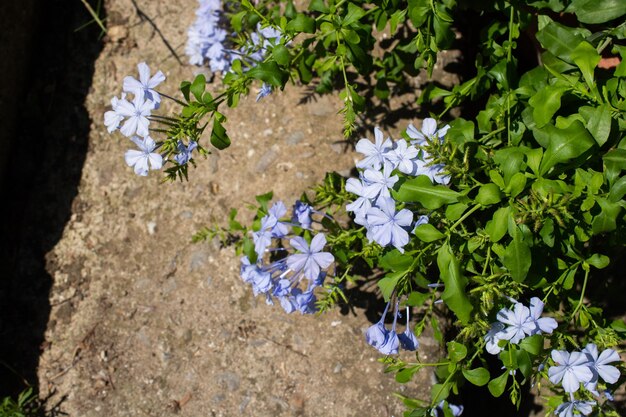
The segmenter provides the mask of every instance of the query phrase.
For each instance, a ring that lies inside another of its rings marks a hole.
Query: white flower
[[[538,297],[533,297],[530,301],[530,315],[529,320],[535,325],[535,329],[528,333],[529,335],[540,334],[544,333],[551,334],[558,326],[558,324],[554,318],[547,318],[549,317],[542,318],[540,317],[543,311],[544,304]]]
[[[156,86],[165,80],[165,75],[159,70],[154,76],[150,77],[150,71],[149,66],[144,62],[140,62],[137,67],[139,74],[139,80],[138,80],[131,76],[125,77],[123,81],[123,90],[126,92],[135,94],[153,102],[155,110],[159,107],[161,99],[159,93],[154,90]]]
[[[589,367],[593,374],[593,378],[589,382],[585,384],[585,388],[596,395],[600,394],[595,390],[598,382],[598,377],[600,377],[607,383],[611,384],[617,382],[620,376],[620,371],[615,367],[607,364],[613,362],[622,361],[619,355],[614,349],[605,349],[599,356],[597,346],[591,342],[583,349],[582,353],[586,355],[589,362]]]
[[[435,119],[431,118],[427,118],[423,120],[422,127],[421,131],[419,131],[410,123],[408,127],[406,133],[410,138],[415,139],[410,143],[415,144],[420,146],[424,145],[428,141],[433,141],[433,139],[438,138],[439,142],[442,143],[445,135],[450,127],[449,125],[445,125],[445,126],[438,130],[437,129],[437,123]]]
[[[505,309],[500,310],[497,314],[497,320],[509,326],[502,331],[501,340],[508,340],[512,343],[517,344],[528,334],[534,329],[534,324],[528,321],[530,314],[529,308],[520,303],[515,303],[513,310]]]
[[[597,403],[594,401],[581,401],[577,400],[575,401],[565,402],[558,406],[554,413],[561,417],[574,417],[574,410],[579,411],[583,415],[589,415],[593,410],[593,406]]]
[[[137,137],[132,137],[131,140],[138,146],[140,150],[128,150],[125,154],[125,161],[129,166],[134,168],[135,174],[143,176],[147,176],[149,169],[156,170],[162,168],[162,156],[154,151],[156,144],[153,139],[147,136],[145,138],[141,139]]]
[[[375,135],[375,143],[372,143],[369,139],[365,138],[360,139],[355,148],[357,152],[364,154],[366,157],[360,161],[355,165],[359,168],[372,168],[378,171],[386,159],[385,154],[392,149],[392,141],[388,138],[383,141],[383,133],[377,126],[374,131]]]
[[[586,354],[579,352],[574,352],[570,353],[566,351],[553,350],[551,353],[552,359],[559,365],[550,367],[548,370],[549,379],[552,383],[557,384],[562,381],[562,385],[565,391],[571,393],[576,392],[579,388],[581,383],[587,383],[591,381],[593,377],[593,373],[589,365],[589,360]]]

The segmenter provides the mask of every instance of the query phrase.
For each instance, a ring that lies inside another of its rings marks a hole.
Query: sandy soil
[[[428,372],[421,372],[412,383],[402,386],[382,371],[378,353],[364,342],[363,333],[370,324],[365,307],[343,315],[339,310],[320,316],[287,315],[278,307],[267,306],[263,299],[255,299],[238,274],[238,260],[231,248],[221,248],[214,242],[191,244],[191,237],[200,227],[217,222],[223,224],[231,207],[241,208],[256,195],[273,189],[276,197],[290,203],[331,169],[347,175],[354,164],[354,156],[343,141],[337,98],[324,97],[299,105],[305,90],[294,85],[255,104],[253,95],[228,114],[232,147],[200,161],[187,183],[161,184],[158,171],[146,178],[136,177],[122,158],[131,143],[119,134],[108,135],[102,121],[110,98],[120,92],[123,77],[136,72],[135,65],[142,61],[165,72],[168,77],[163,90],[173,96],[181,79],[191,79],[198,68],[179,64],[166,47],[164,39],[183,57],[186,29],[194,18],[195,2],[109,0],[106,4],[109,32],[104,48],[96,62],[92,86],[85,104],[92,121],[89,146],[72,212],[60,240],[47,257],[47,268],[54,281],[50,296],[51,311],[38,373],[42,397],[50,395],[49,404],[60,402],[60,410],[71,416],[233,416],[400,416],[404,406],[392,394],[395,390],[409,396],[427,398],[432,377]],[[420,359],[431,360],[438,349],[433,339],[421,338]],[[382,310],[382,301],[364,303],[369,312]],[[400,121],[391,133],[398,133],[409,121]],[[251,220],[251,212],[241,210],[242,220]],[[163,106],[162,114],[172,107]]]

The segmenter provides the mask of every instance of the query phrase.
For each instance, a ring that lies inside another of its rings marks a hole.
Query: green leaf
[[[496,398],[501,396],[504,392],[508,380],[509,372],[507,369],[503,374],[496,378],[490,381],[488,385],[489,392]]]
[[[528,352],[524,350],[517,350],[515,351],[517,366],[520,371],[525,378],[529,376],[532,370],[532,362],[530,356]]]
[[[623,199],[626,194],[626,176],[622,176],[614,183],[610,190],[609,197],[610,202],[616,203]]]
[[[595,87],[594,78],[594,71],[601,58],[599,54],[593,46],[586,41],[579,43],[569,56],[580,69],[587,84],[591,88]]]
[[[524,338],[519,344],[520,348],[535,356],[540,354],[543,349],[544,340],[542,336],[538,334],[528,337]]]
[[[348,5],[346,16],[344,16],[342,22],[342,26],[345,27],[349,26],[356,22],[366,14],[365,9],[354,4],[350,2]]]
[[[618,203],[613,203],[604,198],[598,198],[596,201],[601,208],[601,213],[594,217],[592,224],[592,230],[594,235],[615,230],[617,226],[616,220],[621,210],[621,205]]]
[[[529,103],[533,108],[533,118],[538,129],[548,124],[561,105],[561,97],[566,90],[564,87],[548,86],[541,89],[529,99]]]
[[[439,248],[437,259],[437,263],[441,278],[445,285],[445,289],[442,295],[442,299],[447,306],[452,310],[463,324],[469,323],[473,307],[465,291],[468,281],[462,274],[459,262],[454,256],[449,245],[446,243]]]
[[[314,19],[305,15],[299,12],[294,19],[288,22],[286,26],[286,30],[292,32],[315,33],[316,24]]]
[[[426,301],[427,300],[431,298],[431,294],[429,293],[421,293],[417,291],[414,291],[409,294],[406,304],[409,306],[416,307],[421,307]]]
[[[388,302],[400,278],[407,273],[404,271],[398,271],[400,272],[395,272],[388,274],[377,282],[385,301]]]
[[[325,0],[311,0],[310,4],[309,5],[309,10],[316,11],[323,13],[328,13],[331,11],[330,10],[326,5],[324,1]]]
[[[533,133],[539,142],[548,140],[547,149],[543,157],[540,168],[540,174],[545,174],[553,167],[557,164],[569,161],[580,156],[591,149],[595,144],[594,140],[581,122],[576,120],[571,123],[567,128],[561,129],[549,124],[540,129],[533,129]]]
[[[488,370],[482,367],[469,370],[464,369],[462,372],[466,380],[474,385],[479,386],[483,386],[489,382],[490,378],[490,374]]]
[[[584,40],[584,36],[588,31],[579,30],[565,26],[550,20],[547,16],[544,15],[539,17],[548,22],[542,29],[538,31],[536,37],[544,48],[548,50],[556,56],[570,63],[570,55],[578,44]]]
[[[523,234],[518,226],[514,226],[514,235],[512,240],[508,246],[506,247],[502,261],[504,265],[509,271],[513,279],[517,282],[523,282],[525,279],[530,268],[532,260],[531,256],[531,252],[528,246],[523,239]]]
[[[268,62],[260,63],[256,66],[248,71],[247,73],[250,77],[261,80],[273,86],[282,88],[288,80],[288,73],[280,69],[277,63],[273,61]]]
[[[182,93],[186,101],[189,102],[190,91],[191,83],[188,81],[182,81],[180,85],[180,90]]]
[[[452,341],[447,343],[448,357],[452,363],[457,363],[463,359],[467,356],[467,348],[463,345],[457,342]]]
[[[456,203],[460,194],[444,186],[434,185],[426,175],[421,175],[416,178],[410,179],[401,184],[398,191],[394,193],[394,198],[399,201],[406,202],[420,202],[426,209],[434,210],[446,204]]]
[[[508,185],[505,189],[505,193],[509,194],[511,198],[513,198],[520,194],[524,190],[527,181],[526,177],[523,173],[519,172],[512,176],[510,181]]]
[[[579,112],[586,121],[586,128],[593,136],[599,146],[602,146],[608,139],[611,129],[611,108],[606,104],[602,104],[597,107],[593,107],[585,106],[580,108]]]
[[[587,263],[593,266],[598,269],[602,269],[608,266],[610,262],[610,260],[607,256],[599,254],[593,254],[592,256],[587,259],[586,260]]]
[[[206,79],[204,75],[203,74],[199,74],[194,80],[190,88],[191,93],[193,94],[197,101],[201,102],[202,100],[202,96],[204,92],[206,85]]]
[[[481,186],[475,200],[483,206],[487,206],[495,204],[500,202],[502,195],[500,189],[497,185],[492,183],[488,183]]]
[[[291,60],[290,54],[287,48],[281,44],[277,44],[272,50],[272,55],[278,64],[285,67],[289,65]]]
[[[447,219],[453,222],[459,219],[464,213],[467,209],[469,205],[462,203],[455,203],[457,204],[452,204],[447,206],[446,208],[445,215]]]
[[[416,372],[421,368],[418,366],[410,366],[412,367],[405,368],[401,370],[397,373],[395,378],[398,383],[405,383],[410,381],[415,373]]]
[[[271,191],[264,194],[262,194],[255,196],[255,199],[265,213],[268,211],[268,203],[272,200],[273,196],[273,192]]]
[[[434,384],[431,389],[431,393],[432,403],[437,404],[442,401],[446,399],[449,395],[450,385],[448,384]]]
[[[222,150],[230,146],[231,142],[230,139],[226,133],[226,129],[223,126],[220,120],[216,117],[214,120],[213,129],[212,129],[210,141],[212,145],[216,147],[217,149]]]
[[[411,21],[416,28],[420,28],[427,20],[432,14],[432,9],[431,9],[429,0],[408,0],[408,11],[409,17]]]
[[[605,167],[605,175],[608,181],[612,184],[619,175],[622,170],[626,169],[626,150],[622,149],[613,149],[608,152],[602,157]]]
[[[485,231],[489,237],[492,242],[498,242],[506,233],[508,229],[508,222],[510,214],[510,207],[506,206],[499,209],[495,212],[492,219],[486,223]]]
[[[623,0],[573,0],[571,4],[566,11],[570,13],[575,13],[580,22],[588,24],[598,24],[607,22],[618,18],[626,14],[626,2]]]
[[[435,241],[441,239],[446,236],[438,230],[431,224],[422,224],[415,229],[414,234],[422,241],[427,243]]]
[[[414,260],[413,255],[406,253],[402,253],[396,249],[395,249],[388,252],[380,258],[379,264],[384,270],[389,271],[405,271],[409,269],[412,264]]]

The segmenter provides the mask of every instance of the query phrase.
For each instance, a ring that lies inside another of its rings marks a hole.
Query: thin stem
[[[185,107],[187,104],[183,102],[182,101],[172,97],[159,91],[157,91],[158,94],[171,100]]]
[[[477,204],[469,210],[456,222],[450,227],[449,231],[452,231],[472,214],[480,208],[482,206],[479,204]]]
[[[590,269],[588,266],[586,269],[585,267],[585,274],[583,284],[579,301],[571,316],[573,319],[574,317],[581,307],[583,303],[585,293],[589,275]]]

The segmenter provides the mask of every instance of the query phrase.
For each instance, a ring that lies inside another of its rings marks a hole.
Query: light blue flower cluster
[[[224,29],[226,20],[224,14],[222,0],[199,0],[200,5],[196,11],[196,20],[188,30],[188,40],[186,46],[186,54],[189,56],[190,64],[201,66],[207,61],[212,72],[224,72],[229,70],[234,59],[230,49],[226,46],[228,31]]]
[[[592,411],[596,401],[583,401],[575,399],[574,393],[579,390],[581,385],[596,397],[600,397],[597,387],[600,379],[607,384],[616,383],[620,377],[620,369],[608,364],[622,361],[619,355],[614,349],[606,349],[599,354],[597,346],[591,342],[580,352],[575,351],[553,350],[550,355],[555,364],[548,369],[549,380],[554,384],[561,384],[565,392],[569,393],[570,398],[556,409],[556,413],[561,417],[573,417],[575,409],[584,415],[589,415]],[[605,390],[604,394],[607,399],[612,400],[611,393]]]
[[[325,235],[321,233],[316,234],[309,243],[299,235],[290,237],[290,227],[294,226],[299,228],[311,230],[314,210],[308,204],[298,201],[294,205],[291,221],[280,220],[288,213],[285,205],[279,201],[268,210],[268,214],[261,219],[261,228],[253,233],[257,262],[251,263],[249,258],[245,256],[241,258],[241,276],[244,282],[251,284],[254,295],[264,294],[268,304],[273,304],[273,297],[277,298],[285,311],[291,313],[297,310],[304,314],[316,312],[314,289],[322,285],[327,274],[325,270],[335,261],[331,253],[323,251],[326,241]],[[290,254],[276,261],[264,263],[265,254],[272,252],[279,254],[284,251]],[[291,250],[282,247],[282,240],[288,238]],[[278,245],[274,248],[270,248],[275,241]],[[306,280],[308,284],[302,284]]]
[[[545,333],[550,335],[553,330],[557,328],[558,324],[555,319],[541,317],[544,308],[544,304],[537,296],[530,299],[530,308],[525,306],[521,303],[515,302],[512,309],[504,308],[498,312],[496,317],[498,321],[492,324],[491,328],[485,337],[486,345],[486,350],[490,353],[495,355],[501,352],[503,348],[499,345],[499,341],[506,340],[516,345],[528,336]]]
[[[155,151],[159,146],[150,136],[151,112],[159,108],[161,101],[161,95],[154,89],[165,80],[165,76],[160,70],[151,77],[149,66],[144,62],[138,63],[139,80],[129,75],[123,79],[123,91],[120,98],[114,96],[111,101],[112,110],[104,112],[104,123],[109,133],[119,130],[125,136],[129,138],[139,149],[128,150],[125,154],[125,160],[128,166],[132,167],[137,175],[146,176],[150,170],[157,170],[162,168],[163,162],[163,156]],[[192,157],[191,152],[198,146],[194,140],[186,147],[181,140],[178,145],[178,153],[174,158],[178,164],[185,165]],[[126,98],[127,94],[132,94],[133,98],[129,102]]]
[[[373,144],[368,138],[360,139],[356,146],[356,151],[366,156],[355,165],[360,169],[360,177],[347,179],[346,190],[356,195],[357,199],[346,206],[346,210],[354,213],[356,223],[366,227],[368,240],[376,242],[383,246],[392,246],[402,252],[404,247],[409,241],[409,231],[413,222],[413,213],[406,208],[396,212],[396,206],[390,191],[399,179],[396,171],[411,176],[426,175],[434,182],[441,184],[448,184],[450,180],[443,164],[435,164],[426,147],[434,143],[442,144],[449,125],[437,130],[437,122],[431,118],[424,119],[422,130],[418,131],[411,123],[406,132],[411,139],[410,145],[404,138],[394,142],[389,138],[385,139],[380,129],[374,128],[375,140]],[[429,222],[427,216],[420,216],[413,227]]]
[[[431,411],[431,416],[434,417],[445,416],[445,410],[446,402],[452,416],[456,417],[461,416],[464,410],[464,405],[456,405],[445,401],[441,401],[436,408]]]
[[[406,309],[406,328],[404,332],[398,335],[396,332],[397,319],[399,315],[398,307],[399,303],[395,303],[394,318],[391,330],[387,330],[384,323],[391,301],[391,299],[387,304],[380,320],[375,324],[369,327],[366,333],[366,342],[375,348],[381,353],[386,355],[397,354],[400,347],[410,351],[415,351],[419,347],[419,343],[415,335],[409,326],[409,308]]]

